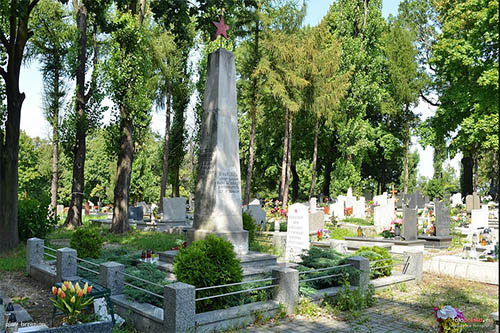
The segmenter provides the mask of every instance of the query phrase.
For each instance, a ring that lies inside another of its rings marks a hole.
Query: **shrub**
[[[230,242],[214,235],[209,235],[206,239],[193,242],[190,246],[180,250],[174,260],[174,273],[179,281],[193,285],[198,288],[232,283],[241,282],[243,275],[241,266],[234,253],[233,246]],[[225,296],[196,302],[196,308],[197,312],[207,311],[229,307],[232,304],[238,299],[232,296]],[[197,292],[197,298],[226,293],[238,290],[238,286],[227,287],[210,289]]]
[[[384,259],[390,259],[391,257],[388,250],[384,248],[376,246],[371,247],[363,246],[356,251],[355,254],[363,257],[371,261],[379,260]],[[370,266],[370,278],[372,279],[377,278],[383,276],[390,276],[392,273],[392,260],[385,260],[383,261],[379,261]]]
[[[155,264],[147,263],[142,263],[138,265],[126,268],[125,272],[133,276],[162,285],[165,285],[169,283],[165,280],[166,273],[160,270]],[[159,307],[163,308],[163,300],[143,291],[124,285],[123,292],[128,298],[140,303],[149,303]],[[126,282],[159,295],[163,295],[163,288],[155,286],[145,282],[125,276],[125,282]]]
[[[255,238],[256,227],[255,220],[251,215],[245,212],[242,213],[243,223],[243,229],[247,231],[248,231],[248,243],[250,244],[254,242]]]
[[[361,314],[360,310],[370,307],[376,302],[374,297],[375,291],[373,285],[369,285],[367,289],[364,293],[358,288],[356,288],[353,290],[350,289],[350,283],[345,279],[342,284],[341,290],[336,294],[334,302],[335,306],[340,310],[349,312],[350,315],[355,318]]]
[[[57,218],[49,216],[49,207],[50,199],[46,198],[39,199],[29,198],[21,198],[18,202],[18,232],[20,240],[24,241],[30,238],[35,237],[43,239],[53,230],[57,224]]]
[[[315,269],[331,267],[345,264],[347,257],[332,249],[324,249],[317,247],[313,247],[306,253],[301,255],[302,261],[301,265],[299,267],[299,271],[307,271]],[[336,285],[340,285],[344,275],[350,275],[354,276],[359,273],[352,267],[341,267],[323,271],[305,274],[304,273],[305,278],[313,278],[336,274],[344,274],[342,275],[306,282],[307,286],[316,289],[324,289]]]
[[[76,250],[78,257],[83,258],[99,258],[101,253],[102,241],[100,234],[99,229],[90,227],[79,227],[73,232],[70,243],[70,247]]]

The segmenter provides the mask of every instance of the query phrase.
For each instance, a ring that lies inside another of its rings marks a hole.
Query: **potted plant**
[[[66,315],[65,322],[68,325],[73,325],[78,323],[78,318],[83,308],[89,305],[93,302],[93,297],[88,297],[87,294],[91,292],[92,286],[86,283],[82,289],[77,282],[74,286],[70,281],[64,281],[60,288],[52,287],[52,292],[55,297],[51,299],[52,302],[56,308],[60,310]]]

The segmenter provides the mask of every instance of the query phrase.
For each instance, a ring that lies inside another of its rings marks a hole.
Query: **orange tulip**
[[[63,283],[66,287],[67,289],[69,286],[69,281],[64,281],[64,283]]]
[[[52,287],[52,291],[54,295],[57,295],[58,293],[58,291],[56,287],[54,287],[56,286]]]
[[[66,295],[65,294],[64,292],[61,292],[60,297],[62,299],[64,299]]]
[[[90,293],[92,289],[92,286],[89,286],[87,290],[88,293]]]
[[[80,290],[78,293],[78,296],[81,297],[83,296],[83,291]]]

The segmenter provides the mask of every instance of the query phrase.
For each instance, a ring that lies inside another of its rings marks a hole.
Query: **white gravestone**
[[[357,218],[365,219],[366,215],[365,214],[365,200],[357,200],[359,201],[355,201],[353,207],[353,215],[356,219]]]
[[[387,199],[387,211],[391,219],[392,220],[395,216],[395,199],[393,198],[389,198],[391,199]]]
[[[260,201],[257,199],[253,199],[255,200],[251,201],[245,211],[251,215],[255,220],[255,224],[262,228],[265,227],[266,221],[266,212],[261,208]]]
[[[456,207],[457,205],[461,205],[463,204],[462,200],[462,196],[461,193],[456,193],[451,196],[451,205],[452,207]]]
[[[347,194],[345,198],[345,207],[348,208],[352,208],[356,199],[352,194],[352,188],[349,188],[347,192]]]
[[[343,219],[344,217],[344,197],[342,196],[338,196],[336,203],[334,203],[334,207],[333,212],[335,218],[338,219]]]
[[[392,216],[390,210],[390,208],[386,205],[382,206],[375,206],[374,211],[374,225],[376,228],[378,232],[380,232],[386,227],[390,227],[390,224],[392,220]]]
[[[163,198],[163,221],[184,221],[186,218],[186,198],[182,197],[178,197],[174,198]]]
[[[317,198],[313,197],[310,199],[309,206],[311,213],[312,213],[316,212],[317,208]]]
[[[387,193],[385,192],[381,195],[375,196],[373,199],[374,203],[377,205],[381,206],[385,206],[387,203]]]
[[[298,203],[290,206],[288,210],[288,218],[286,242],[286,261],[299,261],[301,257],[299,257],[303,250],[309,249],[309,216],[308,207],[302,204]]]
[[[471,212],[471,220],[470,229],[473,230],[480,228],[488,228],[488,209],[472,209]]]

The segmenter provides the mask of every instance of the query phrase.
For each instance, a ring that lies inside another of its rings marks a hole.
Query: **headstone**
[[[143,219],[143,208],[142,206],[139,206],[135,207],[128,207],[128,218],[129,220],[142,221]]]
[[[435,223],[436,232],[436,236],[449,236],[450,234],[450,221],[449,210],[447,206],[446,206],[444,202],[438,201],[436,200],[434,209],[436,218]]]
[[[193,228],[187,232],[187,243],[206,238],[210,233],[226,239],[232,243],[237,254],[244,254],[248,252],[248,232],[243,229],[242,215],[240,169],[236,88],[236,80],[234,54],[221,48],[209,54],[208,60],[203,109],[204,109],[200,136],[201,140],[199,149],[198,166],[198,176],[196,188]]]
[[[343,219],[344,217],[344,198],[343,196],[339,196],[338,195],[337,200],[332,206],[331,211],[336,219]]]
[[[56,214],[59,215],[63,214],[64,210],[64,206],[62,205],[57,205],[56,208]]]
[[[309,202],[309,206],[311,213],[316,211],[317,207],[317,199],[318,198],[312,197]]]
[[[373,200],[375,204],[381,206],[385,206],[387,203],[387,193],[385,192],[381,195],[375,196]]]
[[[479,196],[475,193],[471,194],[473,195],[467,195],[466,198],[466,209],[467,213],[472,213],[470,212],[474,209],[480,209],[480,203]]]
[[[287,236],[286,241],[286,261],[298,261],[303,250],[307,250],[309,247],[309,218],[308,207],[302,204],[298,203],[290,206],[288,210]]]
[[[472,209],[471,212],[471,220],[470,229],[473,230],[481,228],[488,228],[488,209]]]
[[[137,203],[137,206],[141,206],[143,208],[143,212],[146,214],[151,214],[151,209],[149,205],[148,205],[143,201]]]
[[[184,221],[186,218],[186,198],[184,197],[167,198],[163,197],[163,221]]]
[[[357,218],[365,219],[366,216],[365,211],[365,201],[363,197],[362,196],[362,200],[355,201],[353,207],[353,216]]]
[[[412,209],[405,207],[403,209],[403,233],[402,233],[405,240],[417,240],[417,232],[418,234],[417,225],[417,209]]]
[[[349,195],[345,197],[345,208],[351,208],[353,207],[355,202],[356,202],[356,198],[352,196],[349,196]]]
[[[394,219],[395,213],[395,200],[394,198],[391,198],[387,199],[387,210],[389,215],[392,221],[393,217]]]
[[[250,202],[246,209],[246,212],[250,214],[255,220],[256,225],[257,225],[262,228],[265,227],[266,221],[266,212],[262,209],[260,204],[260,200],[256,199],[254,199],[254,200]]]
[[[461,205],[463,204],[462,200],[462,196],[460,192],[456,193],[451,196],[451,205],[452,207],[456,207],[457,205]]]
[[[473,193],[472,198],[473,196],[473,209],[478,209],[482,208],[480,206],[480,199],[478,195],[476,194],[478,193]]]
[[[382,230],[386,227],[389,227],[392,219],[392,215],[391,215],[387,205],[382,205],[384,206],[375,206],[374,211],[374,226],[376,227],[377,231]]]
[[[395,199],[396,204],[396,208],[398,209],[402,209],[403,205],[403,198],[400,194],[396,195],[396,201]]]
[[[324,227],[325,222],[324,217],[324,212],[322,210],[315,212],[311,212],[309,215],[309,233],[316,233],[319,229],[323,229]]]

